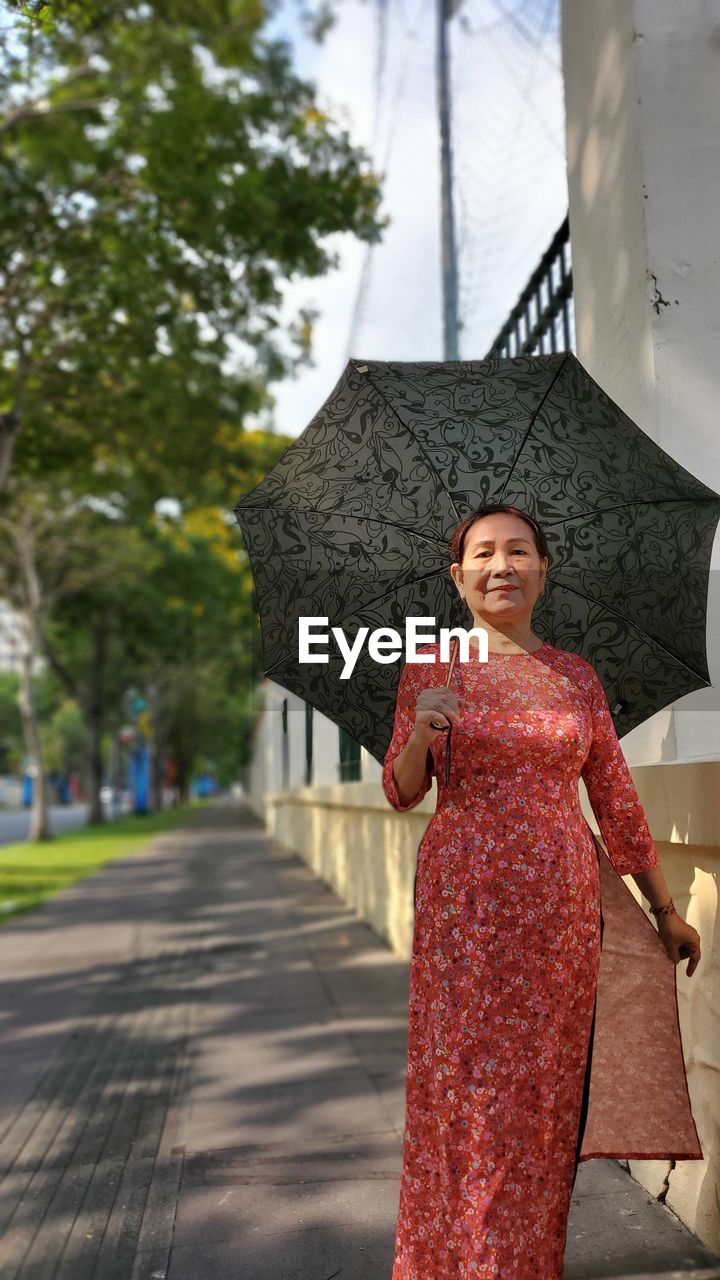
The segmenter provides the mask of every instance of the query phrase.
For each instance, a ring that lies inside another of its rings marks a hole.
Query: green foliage
[[[19,683],[18,676],[12,672],[0,671],[0,774],[14,775],[20,770],[24,749],[21,720],[17,699]]]
[[[44,757],[47,770],[68,776],[75,771],[81,777],[85,764],[85,728],[80,709],[73,699],[64,695],[49,715],[44,715],[40,706],[40,721],[43,735]]]
[[[35,18],[11,32],[24,55],[16,60],[3,128],[0,162],[0,337],[5,355],[0,374],[0,407],[19,412],[22,421],[17,464],[33,475],[57,468],[91,469],[93,493],[121,485],[128,467],[140,467],[147,501],[181,491],[202,467],[203,453],[222,426],[268,407],[267,381],[286,375],[308,356],[300,324],[278,332],[283,279],[322,274],[333,261],[322,239],[339,231],[374,240],[380,233],[378,184],[362,151],[314,104],[314,88],[294,75],[287,45],[263,39],[264,10],[260,4],[207,3],[84,6],[66,3],[29,7]],[[277,339],[296,335],[294,353]]]

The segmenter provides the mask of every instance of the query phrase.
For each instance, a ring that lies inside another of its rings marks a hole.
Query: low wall
[[[666,879],[679,913],[702,935],[702,961],[692,978],[686,977],[687,960],[676,967],[679,1014],[693,1111],[706,1160],[677,1162],[675,1169],[664,1161],[629,1161],[630,1173],[655,1196],[663,1195],[666,1203],[710,1248],[720,1253],[720,1090],[720,927],[717,910],[720,875],[720,762],[634,767],[633,777],[650,824]],[[379,783],[369,782],[302,788],[265,794],[264,820],[276,841],[295,852],[402,957],[409,961],[412,948],[413,918],[413,886],[418,846],[436,807],[436,783],[415,809],[401,813],[390,807]],[[580,794],[583,810],[593,830],[599,830],[581,783]],[[644,902],[631,876],[624,880],[640,903]]]

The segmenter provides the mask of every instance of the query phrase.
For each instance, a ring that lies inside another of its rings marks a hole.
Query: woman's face
[[[466,535],[462,563],[456,562],[450,567],[455,584],[464,592],[465,599],[475,619],[483,619],[492,626],[509,620],[515,624],[529,622],[532,612],[544,586],[548,565],[547,557],[540,557],[530,527],[521,518],[510,513],[496,513],[478,518]]]

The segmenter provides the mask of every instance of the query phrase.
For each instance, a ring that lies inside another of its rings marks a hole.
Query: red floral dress
[[[452,732],[451,780],[444,786],[445,734],[431,748],[438,785],[438,805],[419,846],[410,985],[405,1136],[393,1280],[561,1280],[601,947],[599,870],[594,838],[581,809],[577,782],[582,775],[612,862],[621,875],[658,866],[658,856],[596,671],[584,658],[547,644],[534,652],[457,660],[449,685],[459,697],[462,721]],[[415,807],[431,786],[431,772],[409,805],[400,803],[392,765],[413,730],[418,691],[445,684],[448,667],[435,643],[417,651],[435,658],[434,664],[406,664],[400,678],[393,736],[384,761],[383,790],[398,811]]]

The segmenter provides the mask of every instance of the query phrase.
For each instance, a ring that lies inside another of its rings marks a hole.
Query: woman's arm
[[[641,892],[653,907],[662,906],[669,902],[671,897],[660,863],[655,867],[644,871],[632,873],[634,880]]]
[[[673,905],[673,909],[656,917],[658,932],[673,963],[677,965],[682,958],[689,958],[686,972],[687,976],[692,976],[701,959],[701,939],[697,931],[678,914]],[[641,891],[650,902],[651,906],[662,906],[673,902],[660,866],[643,872],[633,873],[633,878]]]
[[[588,753],[581,772],[596,819],[603,835],[611,862],[620,875],[655,873],[654,887],[662,890],[665,886],[657,852],[649,828],[647,818],[618,738],[603,685],[592,665],[587,663],[588,690],[592,719],[592,737]]]
[[[606,842],[611,861],[621,875],[630,874],[652,907],[664,906],[672,901],[649,828],[646,815],[638,795],[618,738],[602,683],[589,663],[593,732],[591,747],[582,771],[592,806]],[[694,974],[701,957],[700,936],[674,909],[656,918],[658,932],[673,963],[688,957],[687,976]]]
[[[412,666],[406,663],[400,677],[395,712],[393,734],[383,765],[382,785],[386,796],[392,806],[400,812],[416,807],[431,787],[433,762],[427,739],[423,739],[421,727],[416,730],[415,711],[417,696]],[[399,766],[396,774],[395,764]]]
[[[422,728],[416,726],[412,731],[406,743],[394,760],[392,765],[398,797],[403,808],[411,807],[413,801],[418,802],[430,787],[425,783],[431,772],[432,759],[426,734],[423,734]]]

